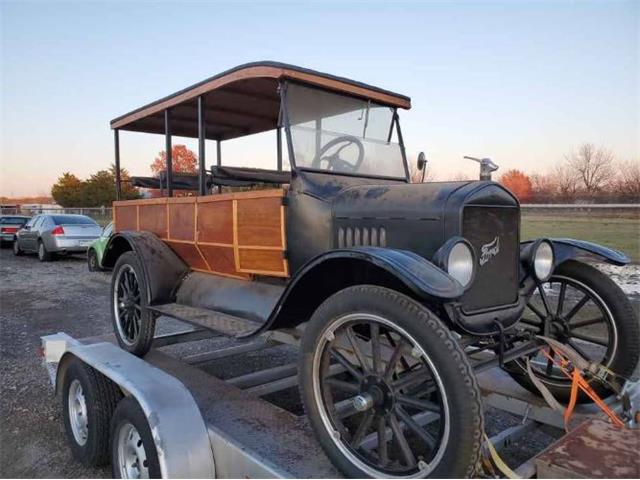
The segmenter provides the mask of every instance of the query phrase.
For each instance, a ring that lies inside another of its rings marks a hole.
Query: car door
[[[41,216],[37,215],[28,221],[25,225],[22,230],[19,231],[18,236],[19,246],[22,250],[31,251],[35,250],[33,240],[35,232],[35,227],[36,223],[40,220]]]

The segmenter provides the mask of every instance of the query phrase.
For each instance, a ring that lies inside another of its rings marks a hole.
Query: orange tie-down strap
[[[551,355],[549,351],[551,347],[548,349],[541,349],[541,353],[549,360],[554,363],[565,376],[571,380],[571,386],[570,399],[563,416],[565,425],[565,430],[569,432],[569,423],[574,411],[577,401],[579,389],[581,390],[610,418],[613,424],[619,427],[626,427],[625,423],[618,416],[600,397],[593,389],[580,373],[579,369],[573,366],[561,353],[554,349],[554,355]]]

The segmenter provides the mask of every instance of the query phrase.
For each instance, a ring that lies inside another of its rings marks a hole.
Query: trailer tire
[[[113,382],[96,370],[76,358],[70,362],[63,380],[62,397],[62,407],[65,432],[74,457],[85,465],[94,467],[106,464],[109,459],[109,433],[111,417],[122,394]]]
[[[307,415],[320,444],[334,464],[348,477],[444,478],[473,476],[480,457],[483,427],[483,417],[480,391],[472,366],[453,334],[435,314],[405,295],[386,288],[370,285],[360,285],[345,289],[331,296],[315,311],[306,328],[301,343],[299,366],[300,390]],[[426,433],[410,442],[403,435],[396,433],[407,420],[429,412],[406,415],[410,408],[421,409],[420,402],[408,398],[407,388],[418,388],[422,382],[431,383],[424,404],[439,405],[438,433]],[[359,447],[367,432],[374,431],[366,437],[375,437],[377,420],[377,432],[392,430],[393,434],[388,441],[401,444],[403,438],[406,458],[413,457],[413,467],[397,471],[398,460],[391,462],[391,452],[398,458],[403,447],[393,450],[384,443],[384,455],[377,440],[377,454],[362,452]],[[336,355],[344,341],[350,342],[355,353],[355,342],[364,342],[361,352],[372,352],[370,359],[356,352],[352,363],[343,355]],[[331,385],[328,373],[332,355],[345,369]],[[420,449],[421,439],[429,437],[437,441],[428,452],[416,451],[408,455],[405,450]],[[384,348],[404,349],[411,352],[381,360],[380,351]],[[346,415],[345,401],[334,395],[347,392],[356,411]],[[413,366],[396,374],[396,365],[406,364],[407,360],[414,362]],[[380,338],[378,347],[372,340],[373,335]],[[339,414],[335,406],[343,403]],[[351,378],[339,377],[350,372]],[[388,364],[394,357],[396,364]]]
[[[111,316],[115,335],[121,348],[137,356],[142,357],[150,350],[154,338],[156,314],[146,308],[148,304],[148,295],[147,280],[139,258],[132,250],[120,255],[115,265],[111,281]],[[138,293],[137,300],[131,299],[133,310],[123,311],[120,306],[118,299],[121,282],[126,282],[123,275],[130,275]]]
[[[140,478],[140,466],[147,470],[148,478],[161,478],[161,471],[157,451],[149,424],[142,409],[133,397],[126,397],[120,401],[114,413],[111,423],[111,454],[112,478]],[[138,476],[135,475],[137,469]]]

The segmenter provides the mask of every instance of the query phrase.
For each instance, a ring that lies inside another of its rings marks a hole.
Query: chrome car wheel
[[[71,383],[69,390],[68,399],[69,420],[73,436],[78,445],[83,446],[87,442],[88,436],[88,426],[87,405],[83,389],[79,380],[75,379]]]
[[[139,283],[134,269],[130,265],[125,264],[118,270],[115,282],[113,305],[118,333],[121,339],[126,343],[130,345],[135,343],[140,333],[141,321],[142,316],[141,293]]]

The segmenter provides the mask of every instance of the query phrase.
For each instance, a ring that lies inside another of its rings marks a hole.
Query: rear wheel
[[[15,238],[13,244],[13,254],[16,256],[22,256],[24,253],[21,248],[20,249],[19,243],[17,238]]]
[[[42,262],[47,262],[52,260],[52,253],[48,252],[42,240],[38,240],[38,249],[37,253],[38,255],[38,259]]]
[[[111,423],[111,439],[112,473],[113,478],[160,478],[161,474],[157,452],[146,416],[136,400],[131,397],[126,397],[118,404]]]
[[[87,253],[87,256],[88,270],[92,272],[96,271],[100,271],[101,269],[99,265],[96,251],[93,249],[89,249]]]
[[[640,355],[640,330],[637,317],[626,295],[609,277],[590,265],[570,259],[558,266],[550,280],[542,284],[531,298],[521,321],[522,325],[538,334],[545,335],[571,347],[588,361],[603,364],[616,373],[625,377],[630,376],[638,363]],[[553,363],[541,354],[536,354],[530,358],[532,369],[535,374],[559,400],[565,401],[569,400],[571,383]],[[507,370],[516,381],[534,393],[540,393],[527,374],[525,361],[520,359],[508,364]],[[612,393],[601,382],[591,379],[592,386],[601,397]],[[578,400],[589,401],[588,397],[582,395]]]
[[[483,422],[478,385],[466,356],[449,330],[434,314],[407,297],[389,289],[373,286],[356,286],[344,290],[327,299],[314,314],[303,335],[299,372],[302,398],[311,424],[322,446],[335,465],[346,475],[352,477],[391,477],[411,478],[472,476],[479,457]]]
[[[132,252],[126,252],[120,256],[114,268],[111,284],[111,292],[112,306],[111,313],[114,330],[119,343],[122,348],[138,356],[143,356],[150,350],[154,335],[156,315],[147,309],[148,297],[146,281],[140,261],[136,254]]]

